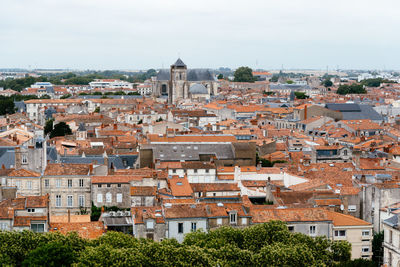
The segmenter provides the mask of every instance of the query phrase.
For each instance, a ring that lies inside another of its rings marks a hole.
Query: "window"
[[[32,181],[27,181],[27,189],[32,189]]]
[[[178,223],[178,233],[183,233],[184,231],[183,227],[183,223]]]
[[[153,220],[149,220],[147,221],[146,222],[146,228],[149,229],[154,229],[154,221]]]
[[[56,195],[56,207],[61,207],[61,195]]]
[[[84,207],[85,205],[85,200],[84,195],[79,195],[78,199],[79,207]]]
[[[35,224],[31,224],[31,230],[34,232],[44,232],[44,224],[42,223],[33,223]]]
[[[111,184],[107,184],[107,187],[110,188],[111,186]]]
[[[106,201],[107,203],[111,203],[112,201],[112,195],[109,191],[107,194],[106,192]]]
[[[209,173],[209,169],[206,169],[205,172],[208,173]]]
[[[363,238],[365,236],[370,236],[370,231],[368,230],[363,230],[362,233]]]
[[[84,187],[84,180],[83,179],[79,179],[79,187]]]
[[[46,179],[44,180],[45,188],[49,188],[49,179]]]
[[[369,247],[367,246],[363,246],[362,249],[362,253],[368,253],[369,251]]]
[[[230,213],[230,223],[232,224],[236,224],[237,220],[236,221],[237,217],[237,214],[235,213]]]
[[[217,225],[222,225],[222,218],[217,218]]]
[[[294,230],[294,226],[288,226],[288,230],[291,232],[295,231]]]
[[[356,210],[356,205],[349,205],[348,207],[348,211],[351,212],[355,212]]]
[[[390,252],[388,252],[388,266],[392,266],[392,262],[393,258],[392,257],[392,253]]]
[[[18,190],[19,188],[20,190],[21,185],[21,181],[16,181],[15,184]]]
[[[98,188],[101,188],[102,186],[102,184],[98,184]]]
[[[28,213],[34,213],[35,211],[35,209],[33,208],[28,208]]]
[[[192,232],[196,231],[197,227],[197,223],[193,222],[191,224],[191,230]]]
[[[97,194],[97,201],[98,203],[102,203],[103,201],[103,195],[101,194]]]
[[[314,225],[312,226],[310,226],[309,229],[309,234],[311,235],[315,235],[316,233],[316,226]]]
[[[247,223],[247,218],[241,218],[241,223],[242,225],[246,225]]]
[[[73,196],[72,195],[68,195],[67,198],[67,205],[68,207],[72,207],[73,205]]]
[[[171,171],[175,174],[176,173],[176,169],[174,169]]]
[[[57,179],[56,182],[56,188],[60,188],[61,186],[61,179]]]
[[[199,171],[196,169],[193,170],[195,174],[196,173]]]
[[[117,195],[117,203],[122,203],[122,195],[123,194],[119,193]]]
[[[336,238],[337,237],[345,237],[346,235],[346,231],[344,230],[335,230],[334,234]]]
[[[348,155],[348,151],[346,150],[344,150],[344,156],[347,156]]]
[[[68,179],[68,188],[72,188],[72,179]]]
[[[389,230],[389,242],[391,245],[393,241],[392,237],[393,239],[393,234],[391,230]]]
[[[120,188],[121,188],[121,184],[118,184],[117,187]]]
[[[27,157],[24,153],[22,156],[22,162],[23,164],[27,164],[28,160],[27,162]]]

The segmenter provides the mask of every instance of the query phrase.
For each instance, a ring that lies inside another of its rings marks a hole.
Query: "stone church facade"
[[[208,99],[212,96],[217,95],[218,84],[209,70],[203,69],[192,69],[188,70],[186,66],[180,58],[170,67],[170,70],[160,70],[157,75],[158,76],[152,78],[153,95],[157,97],[165,97],[168,99],[168,103],[174,103],[179,100],[186,99],[196,99],[201,100]]]

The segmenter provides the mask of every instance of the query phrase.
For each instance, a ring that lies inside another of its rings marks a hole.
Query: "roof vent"
[[[172,204],[170,203],[165,203],[164,206],[168,208],[172,207]]]
[[[225,205],[222,203],[217,203],[218,208],[219,207],[223,207]]]
[[[180,186],[184,184],[181,182],[177,182],[177,186],[178,184]]]

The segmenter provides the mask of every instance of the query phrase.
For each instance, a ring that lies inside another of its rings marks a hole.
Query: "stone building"
[[[152,81],[153,91],[153,95],[157,97],[167,97],[169,103],[174,103],[179,100],[184,99],[208,99],[212,96],[217,94],[218,84],[209,70],[203,69],[192,69],[188,70],[186,64],[179,58],[170,68],[170,70],[160,70],[155,78],[154,76]]]
[[[107,176],[92,176],[92,200],[95,206],[100,207],[104,206],[109,207],[115,206],[119,208],[131,208],[130,189],[130,182],[133,178],[131,176],[113,175],[109,175]]]
[[[94,173],[92,164],[74,164],[55,163],[51,164],[48,164],[41,181],[41,187],[42,195],[49,194],[50,200],[50,215],[65,215],[69,211],[73,214],[78,214],[82,211],[90,212],[91,204],[91,177]]]

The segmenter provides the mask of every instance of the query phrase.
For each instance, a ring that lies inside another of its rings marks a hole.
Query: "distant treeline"
[[[145,72],[139,72],[134,74],[116,71],[106,71],[90,73],[71,73],[73,72],[58,74],[49,74],[43,75],[39,77],[28,77],[17,79],[8,79],[0,81],[0,87],[3,87],[5,89],[11,89],[16,91],[20,91],[25,88],[29,87],[33,84],[37,82],[49,82],[55,85],[87,85],[95,79],[117,79],[124,80],[130,82],[142,82],[147,79],[157,74],[156,70],[151,69]]]

